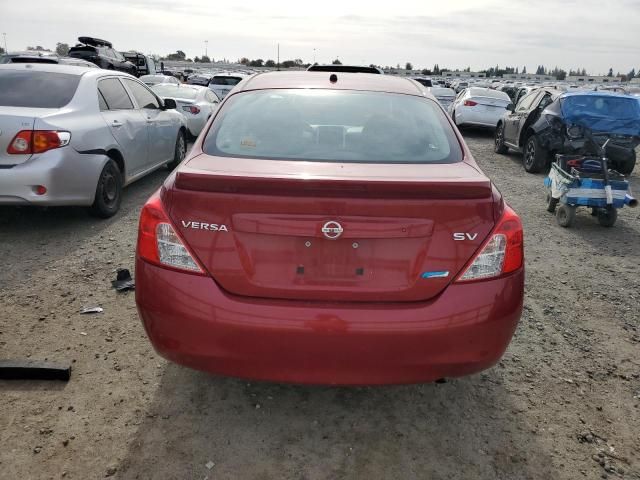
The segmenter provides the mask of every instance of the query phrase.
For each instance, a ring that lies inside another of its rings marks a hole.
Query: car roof
[[[320,89],[373,91],[404,94],[418,96],[431,96],[426,88],[414,80],[387,75],[361,73],[356,75],[348,73],[296,71],[292,72],[277,71],[256,74],[240,82],[235,88],[235,92],[252,90],[281,89],[289,88],[294,89]],[[329,78],[337,75],[337,81],[333,84]]]
[[[10,63],[0,65],[0,71],[5,70],[25,70],[55,73],[64,73],[74,75],[102,76],[106,75],[115,76],[121,76],[131,78],[136,78],[131,75],[124,72],[113,70],[106,70],[98,68],[58,64],[32,63]]]

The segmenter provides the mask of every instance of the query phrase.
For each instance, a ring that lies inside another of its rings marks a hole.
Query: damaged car
[[[583,91],[566,93],[552,88],[543,88],[533,91],[524,97],[513,110],[505,114],[498,124],[495,133],[495,153],[504,154],[510,149],[524,153],[523,162],[525,170],[530,173],[537,173],[548,167],[555,154],[583,154],[588,153],[589,144],[588,139],[590,133],[606,134],[611,133],[606,152],[612,168],[625,175],[629,175],[633,170],[636,162],[635,141],[640,104],[635,98],[620,94],[598,91]],[[581,121],[579,126],[572,119],[580,115]]]

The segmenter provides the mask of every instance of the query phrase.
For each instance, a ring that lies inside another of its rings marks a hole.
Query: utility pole
[[[204,41],[205,45],[205,57],[208,57],[208,40],[206,40]]]
[[[316,48],[314,48],[313,51],[313,63],[315,66],[316,62]]]
[[[9,53],[8,52],[7,47],[6,37],[6,33],[3,32],[2,34],[4,38],[4,46],[5,54]]]
[[[280,55],[279,42],[277,45],[277,69],[279,72],[280,68],[280,64],[279,60],[280,56],[278,55]]]

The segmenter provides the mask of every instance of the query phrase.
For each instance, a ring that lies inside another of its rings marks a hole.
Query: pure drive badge
[[[223,224],[216,224],[203,222],[189,221],[184,221],[183,219],[182,224],[183,228],[188,228],[201,230],[212,231],[228,232],[227,226]]]

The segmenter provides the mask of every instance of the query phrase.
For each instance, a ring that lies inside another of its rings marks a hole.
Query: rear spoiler
[[[467,178],[445,179],[431,179],[422,181],[384,180],[377,181],[353,179],[307,179],[295,177],[256,177],[221,175],[195,170],[187,170],[176,173],[175,187],[179,189],[208,192],[265,195],[336,197],[407,198],[451,199],[473,199],[486,198],[492,196],[492,187],[489,179]]]

